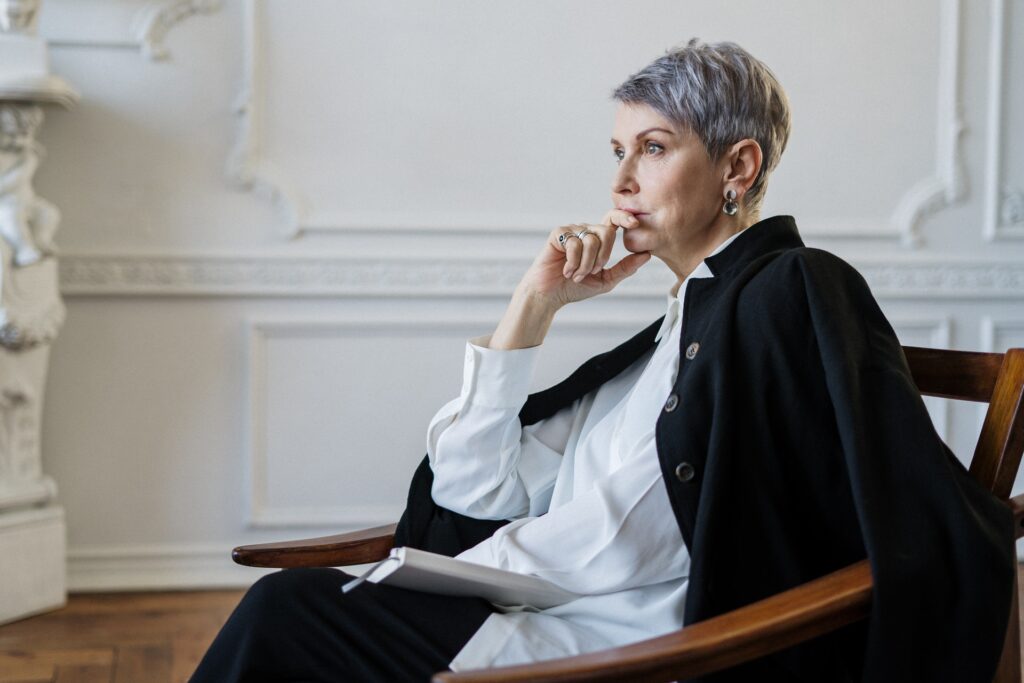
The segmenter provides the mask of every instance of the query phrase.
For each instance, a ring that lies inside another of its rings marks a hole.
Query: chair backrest
[[[1019,467],[1024,444],[1024,349],[1011,349],[1004,353],[979,353],[904,346],[904,352],[914,379],[922,394],[955,399],[990,403],[970,466],[971,475],[1004,501],[1008,499]]]
[[[969,469],[972,476],[1002,500],[1008,500],[1019,466],[1024,445],[1024,349],[1011,349],[1004,353],[980,353],[905,347],[904,352],[916,384],[923,395],[990,403]],[[1021,683],[1020,619],[1018,590],[1015,585],[1011,606],[1011,615],[1004,641],[1004,647],[994,679],[995,683]],[[1024,537],[1024,495],[1008,501],[1016,522],[1016,538]]]

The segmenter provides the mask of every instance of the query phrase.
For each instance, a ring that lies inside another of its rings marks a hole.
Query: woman
[[[286,571],[257,582],[236,611],[195,675],[197,680],[427,680],[431,671],[449,666],[456,670],[546,659],[623,644],[666,633],[870,557],[877,587],[870,626],[858,626],[719,675],[715,680],[989,680],[1000,649],[1013,576],[1012,523],[1002,505],[974,483],[939,440],[910,378],[898,342],[859,275],[826,252],[803,248],[792,217],[759,218],[767,180],[785,148],[790,126],[787,98],[768,68],[736,45],[691,42],[636,73],[615,91],[613,208],[601,222],[555,229],[524,276],[493,336],[469,342],[462,393],[437,414],[428,429],[428,456],[415,477],[395,542],[548,579],[585,597],[549,610],[504,612],[480,600],[441,598],[373,584],[342,597],[336,593],[345,576],[333,570]],[[675,274],[664,317],[609,353],[594,357],[556,387],[527,397],[531,365],[558,309],[609,291],[653,257],[661,259]],[[620,235],[629,255],[610,265],[611,248]]]

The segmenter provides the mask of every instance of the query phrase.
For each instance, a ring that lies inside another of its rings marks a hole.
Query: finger
[[[578,237],[574,236],[565,241],[563,246],[566,254],[566,263],[563,269],[563,275],[567,278],[571,278],[579,267],[582,254],[582,242]]]
[[[639,223],[638,219],[630,212],[619,209],[611,209],[606,215],[604,221],[605,225],[612,226],[617,226],[625,228],[636,227]]]
[[[616,238],[616,228],[613,226],[593,226],[592,228],[599,236],[601,240],[601,245],[592,272],[595,274],[603,270],[610,260],[612,251],[614,247]]]
[[[596,232],[590,231],[581,237],[582,251],[579,267],[573,279],[577,282],[582,281],[586,276],[594,271],[596,263],[602,244],[601,238]]]
[[[574,269],[570,267],[569,259],[575,245],[573,244],[579,241],[575,236],[576,232],[571,226],[563,226],[552,231],[549,236],[549,243],[555,250],[564,254],[567,261],[563,265],[563,277],[569,278]]]
[[[618,285],[621,281],[634,274],[646,263],[650,260],[651,256],[650,252],[642,252],[627,255],[613,266],[605,271],[605,279],[610,289]]]
[[[576,232],[569,227],[562,227],[553,231],[549,236],[549,243],[557,250],[564,253],[566,251],[565,244],[572,237],[568,237]],[[560,237],[565,234],[569,239],[564,240]]]

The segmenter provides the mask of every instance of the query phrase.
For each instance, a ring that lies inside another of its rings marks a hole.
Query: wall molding
[[[466,259],[390,256],[386,257],[230,255],[104,255],[68,254],[60,257],[61,292],[66,296],[104,296],[363,297],[386,296],[417,297],[507,296],[512,292],[530,258]],[[916,258],[890,258],[850,259],[879,298],[1024,299],[1024,263],[1007,260]],[[667,286],[665,272],[651,268],[626,281],[612,296],[640,298],[664,295]]]
[[[213,14],[223,8],[223,0],[164,0],[141,5],[137,2],[104,0],[46,0],[41,18],[40,32],[46,39],[50,48],[136,49],[146,58],[152,61],[168,60],[171,55],[165,44],[166,37],[173,28],[192,16]]]
[[[1000,335],[1006,333],[1017,334],[1024,340],[1024,316],[1011,317],[1007,316],[984,316],[981,323],[981,347],[984,352],[1004,352],[1005,348],[997,347],[997,341]]]
[[[150,6],[140,12],[135,31],[139,38],[142,55],[153,61],[167,60],[171,55],[163,42],[171,29],[190,17],[201,14],[210,15],[221,9],[224,0],[173,0]]]
[[[1006,74],[1008,43],[1005,36],[1009,29],[1009,8],[1006,0],[992,0],[990,7],[988,77],[987,126],[986,147],[986,178],[983,234],[988,241],[996,241],[1024,238],[1024,188],[1015,189],[1005,184],[1002,171],[1004,159],[1003,131],[1004,123],[1004,96],[1007,80]]]
[[[945,349],[950,348],[953,322],[949,316],[933,317],[911,316],[892,316],[888,319],[898,336],[902,333],[917,331],[929,335],[927,340],[923,345],[927,347]],[[952,401],[935,397],[924,397],[924,401],[933,420],[936,431],[942,440],[947,443],[951,441],[950,426],[950,418],[952,407]],[[900,340],[914,346],[914,342]]]
[[[898,260],[850,260],[866,280],[876,296],[882,298],[990,299],[1016,299],[1024,297],[1024,265],[1012,261],[950,260],[928,259],[900,261]]]
[[[491,316],[411,319],[398,316],[368,320],[364,317],[348,317],[250,320],[249,325],[249,376],[248,383],[249,411],[245,450],[246,455],[247,505],[245,524],[251,529],[307,528],[328,527],[365,528],[394,523],[404,511],[404,501],[391,505],[273,505],[268,502],[268,456],[266,446],[267,417],[266,410],[268,396],[266,342],[271,339],[290,338],[304,339],[397,334],[407,335],[412,331],[468,338],[494,324]],[[610,331],[630,334],[650,323],[650,316],[636,317],[619,316],[611,321],[602,316],[587,320],[567,319],[559,322],[559,334],[606,334]]]
[[[466,216],[409,214],[400,212],[352,213],[311,210],[299,187],[285,172],[266,157],[261,144],[262,117],[259,106],[265,100],[265,72],[261,52],[265,30],[261,8],[268,0],[244,0],[244,65],[239,97],[236,102],[236,128],[235,143],[226,164],[228,178],[233,185],[270,199],[279,213],[281,237],[291,239],[306,233],[333,234],[401,234],[410,232],[499,234],[519,233],[542,236],[565,220],[560,216],[519,217],[510,215]],[[818,239],[897,241],[908,247],[921,246],[920,226],[924,218],[958,202],[965,197],[967,184],[962,156],[961,141],[966,128],[963,118],[959,79],[961,63],[961,0],[942,0],[939,9],[939,30],[938,99],[936,113],[936,158],[934,172],[909,186],[884,224],[859,219],[830,221],[824,226],[805,231],[806,236]]]
[[[291,338],[334,338],[358,333],[387,332],[416,328],[421,330],[454,329],[468,323],[463,320],[408,321],[399,318],[369,321],[352,318],[331,320],[311,319],[262,319],[249,321],[249,366],[248,380],[249,414],[244,451],[247,487],[245,524],[251,529],[296,528],[334,525],[355,528],[366,528],[392,523],[400,517],[404,508],[401,504],[385,505],[274,505],[268,499],[270,489],[266,432],[268,422],[267,407],[270,390],[267,375],[267,344],[270,339]]]
[[[936,168],[932,175],[917,182],[904,194],[893,213],[891,218],[902,243],[907,246],[921,245],[920,225],[924,218],[964,199],[967,194],[967,180],[964,166],[961,140],[967,128],[963,118],[960,86],[962,9],[960,0],[943,0],[940,6],[938,93],[937,111]]]
[[[236,123],[235,143],[228,156],[226,171],[229,182],[240,189],[253,192],[272,201],[277,210],[283,238],[296,237],[302,230],[301,225],[305,219],[304,202],[286,175],[263,155],[261,142],[262,120],[258,104],[262,100],[265,88],[263,65],[260,50],[263,39],[263,24],[261,20],[261,4],[256,0],[243,0],[243,71],[241,87],[234,108]]]

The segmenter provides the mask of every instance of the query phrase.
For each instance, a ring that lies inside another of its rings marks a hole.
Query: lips
[[[620,210],[625,211],[635,216],[635,217],[644,216],[648,215],[648,213],[637,209],[626,207],[620,207]]]

